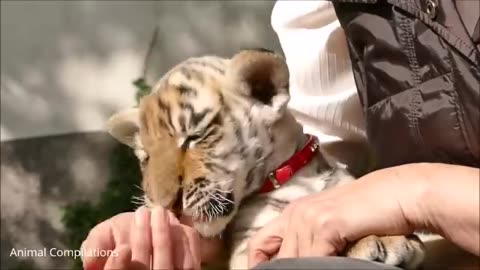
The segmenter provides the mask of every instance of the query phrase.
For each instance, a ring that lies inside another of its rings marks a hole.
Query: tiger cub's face
[[[115,115],[109,120],[108,127],[111,134],[122,142],[132,147],[140,161],[143,174],[143,184],[146,200],[149,204],[164,206],[191,217],[195,228],[204,236],[213,236],[222,232],[236,212],[242,198],[258,188],[265,172],[262,167],[266,158],[273,153],[272,128],[285,113],[288,97],[288,70],[284,61],[278,56],[268,51],[251,50],[238,53],[231,59],[212,57],[191,58],[175,67],[160,80],[151,93],[142,99],[138,108],[126,110]]]

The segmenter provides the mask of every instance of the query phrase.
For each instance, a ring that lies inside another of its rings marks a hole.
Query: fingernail
[[[135,213],[135,222],[137,227],[144,227],[144,211],[145,211],[144,207],[141,207],[137,209]]]

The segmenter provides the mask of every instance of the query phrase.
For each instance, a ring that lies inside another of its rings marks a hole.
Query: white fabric
[[[344,141],[365,141],[364,119],[352,73],[345,37],[342,29],[338,21],[332,3],[325,1],[277,1],[272,11],[271,22],[273,28],[277,34],[290,71],[290,83],[291,99],[289,106],[296,117],[304,126],[306,131],[318,136],[324,142],[343,140]]]

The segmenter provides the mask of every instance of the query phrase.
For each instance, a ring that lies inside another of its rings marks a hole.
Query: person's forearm
[[[402,174],[408,174],[410,188],[408,188],[412,194],[399,194],[399,198],[401,206],[408,221],[417,229],[425,229],[441,235],[461,247],[477,255],[480,253],[479,240],[479,198],[480,194],[479,187],[479,176],[480,170],[477,168],[444,164],[425,163],[423,164],[412,164],[397,167],[397,173]],[[396,179],[407,179],[403,176]]]

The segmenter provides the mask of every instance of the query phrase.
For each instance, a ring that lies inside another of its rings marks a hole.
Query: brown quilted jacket
[[[480,0],[332,0],[338,17],[346,33],[356,83],[367,122],[367,135],[375,156],[377,167],[381,168],[415,162],[437,162],[480,167]]]

